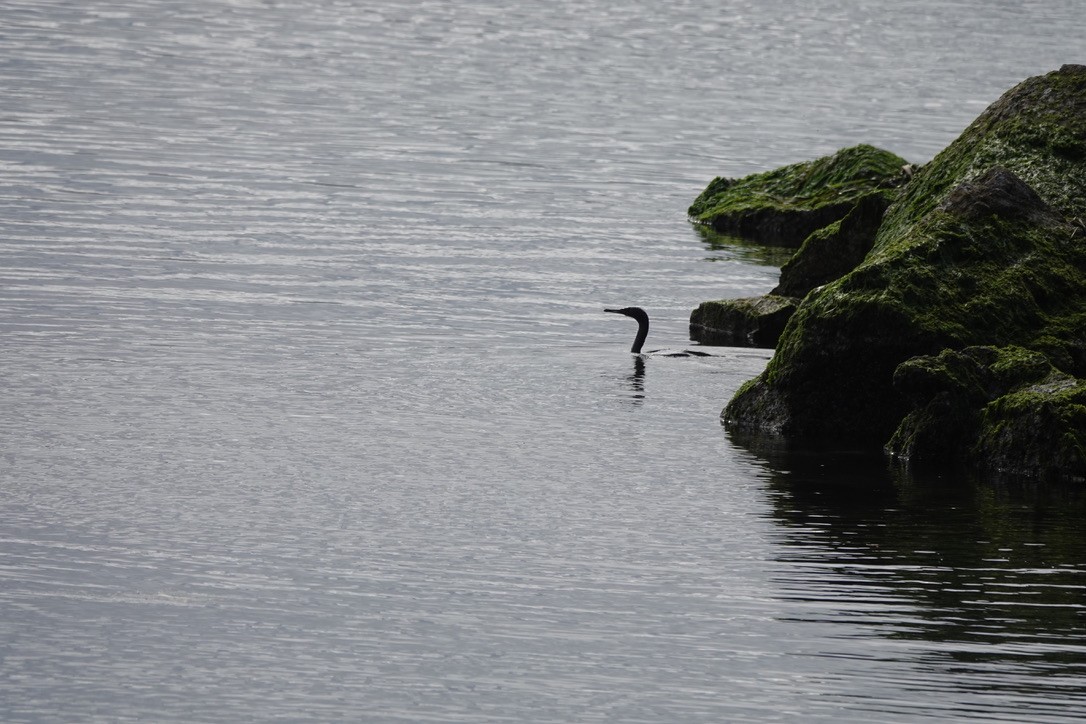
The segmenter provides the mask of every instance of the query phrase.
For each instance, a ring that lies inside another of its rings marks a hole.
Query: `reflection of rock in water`
[[[832,612],[820,620],[868,624],[890,637],[935,645],[919,647],[924,661],[983,677],[989,692],[1004,688],[1019,690],[1026,675],[1030,687],[1048,687],[1046,678],[1067,675],[1069,661],[1082,662],[1084,592],[1086,588],[1086,539],[1081,532],[1086,513],[1086,492],[1071,486],[1027,485],[980,481],[961,473],[919,478],[875,455],[804,448],[766,437],[755,439],[728,434],[729,439],[764,460],[774,521],[784,530],[779,561],[787,564],[776,582],[785,589],[785,596],[826,602]]]

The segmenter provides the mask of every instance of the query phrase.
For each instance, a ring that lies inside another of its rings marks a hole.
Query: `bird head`
[[[630,351],[636,353],[640,353],[644,342],[647,337],[649,326],[649,321],[647,313],[642,308],[636,307],[627,307],[619,309],[604,309],[605,312],[621,314],[632,318],[638,321],[638,331]]]
[[[619,309],[604,309],[605,312],[620,314],[627,316],[642,322],[642,321],[647,322],[648,316],[644,309],[637,307],[626,307]]]

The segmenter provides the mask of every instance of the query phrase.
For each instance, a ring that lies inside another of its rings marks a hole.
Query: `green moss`
[[[1015,346],[1000,347],[981,346],[965,348],[959,351],[945,350],[938,355],[913,357],[900,364],[894,374],[894,388],[915,407],[902,421],[887,445],[888,451],[912,464],[955,463],[967,461],[981,436],[986,406],[1019,390],[1059,374],[1043,354]],[[992,465],[996,468],[1021,467],[1006,461],[1019,460],[1025,453],[1019,445],[1009,444],[1000,453],[1003,463]]]
[[[813,161],[797,163],[774,170],[737,179],[715,178],[688,209],[689,215],[699,221],[709,221],[716,216],[767,207],[780,209],[787,208],[813,209],[830,203],[855,200],[876,190],[893,188],[900,185],[905,179],[902,169],[908,162],[894,154],[868,145],[859,145]]]
[[[892,303],[908,318],[911,334],[938,341],[943,345],[1030,343],[1042,329],[1064,314],[1075,313],[1086,301],[1086,256],[1070,245],[1070,230],[1060,223],[1040,224],[1025,220],[1009,220],[994,216],[978,220],[966,220],[935,210],[924,220],[914,225],[911,234],[891,248],[881,247],[842,284],[853,304]]]
[[[1059,370],[1080,378],[1086,378],[1086,311],[1068,313],[1054,318],[1032,339],[1028,346],[1044,353]]]
[[[916,173],[888,214],[877,244],[886,248],[907,236],[912,225],[936,208],[953,188],[995,166],[1007,168],[1025,181],[1045,202],[1065,215],[1073,217],[1082,214],[1082,193],[1086,185],[1086,167],[1082,162],[1086,155],[1086,73],[1081,66],[1067,66],[1059,71],[1028,79],[1006,93],[975,120],[957,140]]]
[[[845,217],[811,233],[795,254],[781,269],[780,282],[771,293],[802,298],[813,289],[835,280],[852,270],[861,263],[871,248],[889,202],[877,191],[859,199]]]
[[[814,411],[802,433],[823,427],[827,408],[844,414],[837,428],[851,434],[887,436],[903,413],[902,403],[887,389],[895,367],[907,357],[978,344],[1031,344],[1060,315],[1086,306],[1086,277],[1077,254],[1058,254],[1068,232],[1058,224],[1046,227],[991,218],[970,224],[935,211],[931,219],[916,227],[909,246],[899,245],[897,255],[878,254],[837,282],[809,294],[786,330],[777,353],[767,370],[767,382],[789,384],[802,379],[804,399],[795,403]],[[850,399],[860,393],[868,404]]]
[[[715,178],[687,210],[693,222],[709,225],[720,231],[773,243],[797,246],[810,232],[844,216],[859,199],[876,192],[885,194],[889,200],[906,180],[906,161],[892,153],[867,145],[859,145],[822,158],[736,179]]]
[[[748,380],[741,384],[736,393],[737,395],[746,393],[751,391],[758,381],[758,378]]]
[[[1001,472],[1047,477],[1086,479],[1086,382],[1053,370],[1049,375],[1039,382],[1023,386],[994,400],[985,407],[980,418],[980,429],[970,453],[977,465]]]

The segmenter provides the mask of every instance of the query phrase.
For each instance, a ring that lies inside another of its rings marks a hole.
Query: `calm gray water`
[[[751,246],[708,244],[685,223],[685,207],[714,175],[743,175],[868,141],[923,163],[957,135],[986,105],[1023,78],[1083,60],[1086,15],[1079,0],[844,2],[461,2],[0,0],[0,720],[10,722],[331,720],[489,722],[913,721],[922,718],[1069,722],[1086,712],[1086,510],[1082,494],[947,478],[915,479],[888,470],[881,458],[729,438],[717,418],[730,393],[765,366],[767,352],[721,348],[709,359],[633,358],[631,320],[601,313],[604,306],[639,304],[654,314],[649,346],[684,346],[689,309],[704,299],[764,293],[775,284],[780,257]]]

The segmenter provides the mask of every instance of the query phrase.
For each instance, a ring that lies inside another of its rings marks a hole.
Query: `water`
[[[908,478],[863,453],[812,451],[727,436],[716,417],[733,390],[765,366],[767,352],[723,348],[711,359],[632,358],[630,320],[601,313],[604,306],[639,304],[654,314],[649,346],[683,346],[689,310],[703,299],[761,294],[775,284],[780,257],[751,246],[709,245],[685,223],[684,209],[713,175],[742,175],[867,141],[923,163],[1010,85],[1080,58],[1086,22],[1078,3],[909,2],[545,3],[158,2],[6,2],[0,14],[0,487],[0,719],[11,722],[322,720],[413,721],[911,721],[922,717],[1019,721],[1076,720],[1086,707],[1084,496],[960,478]]]

